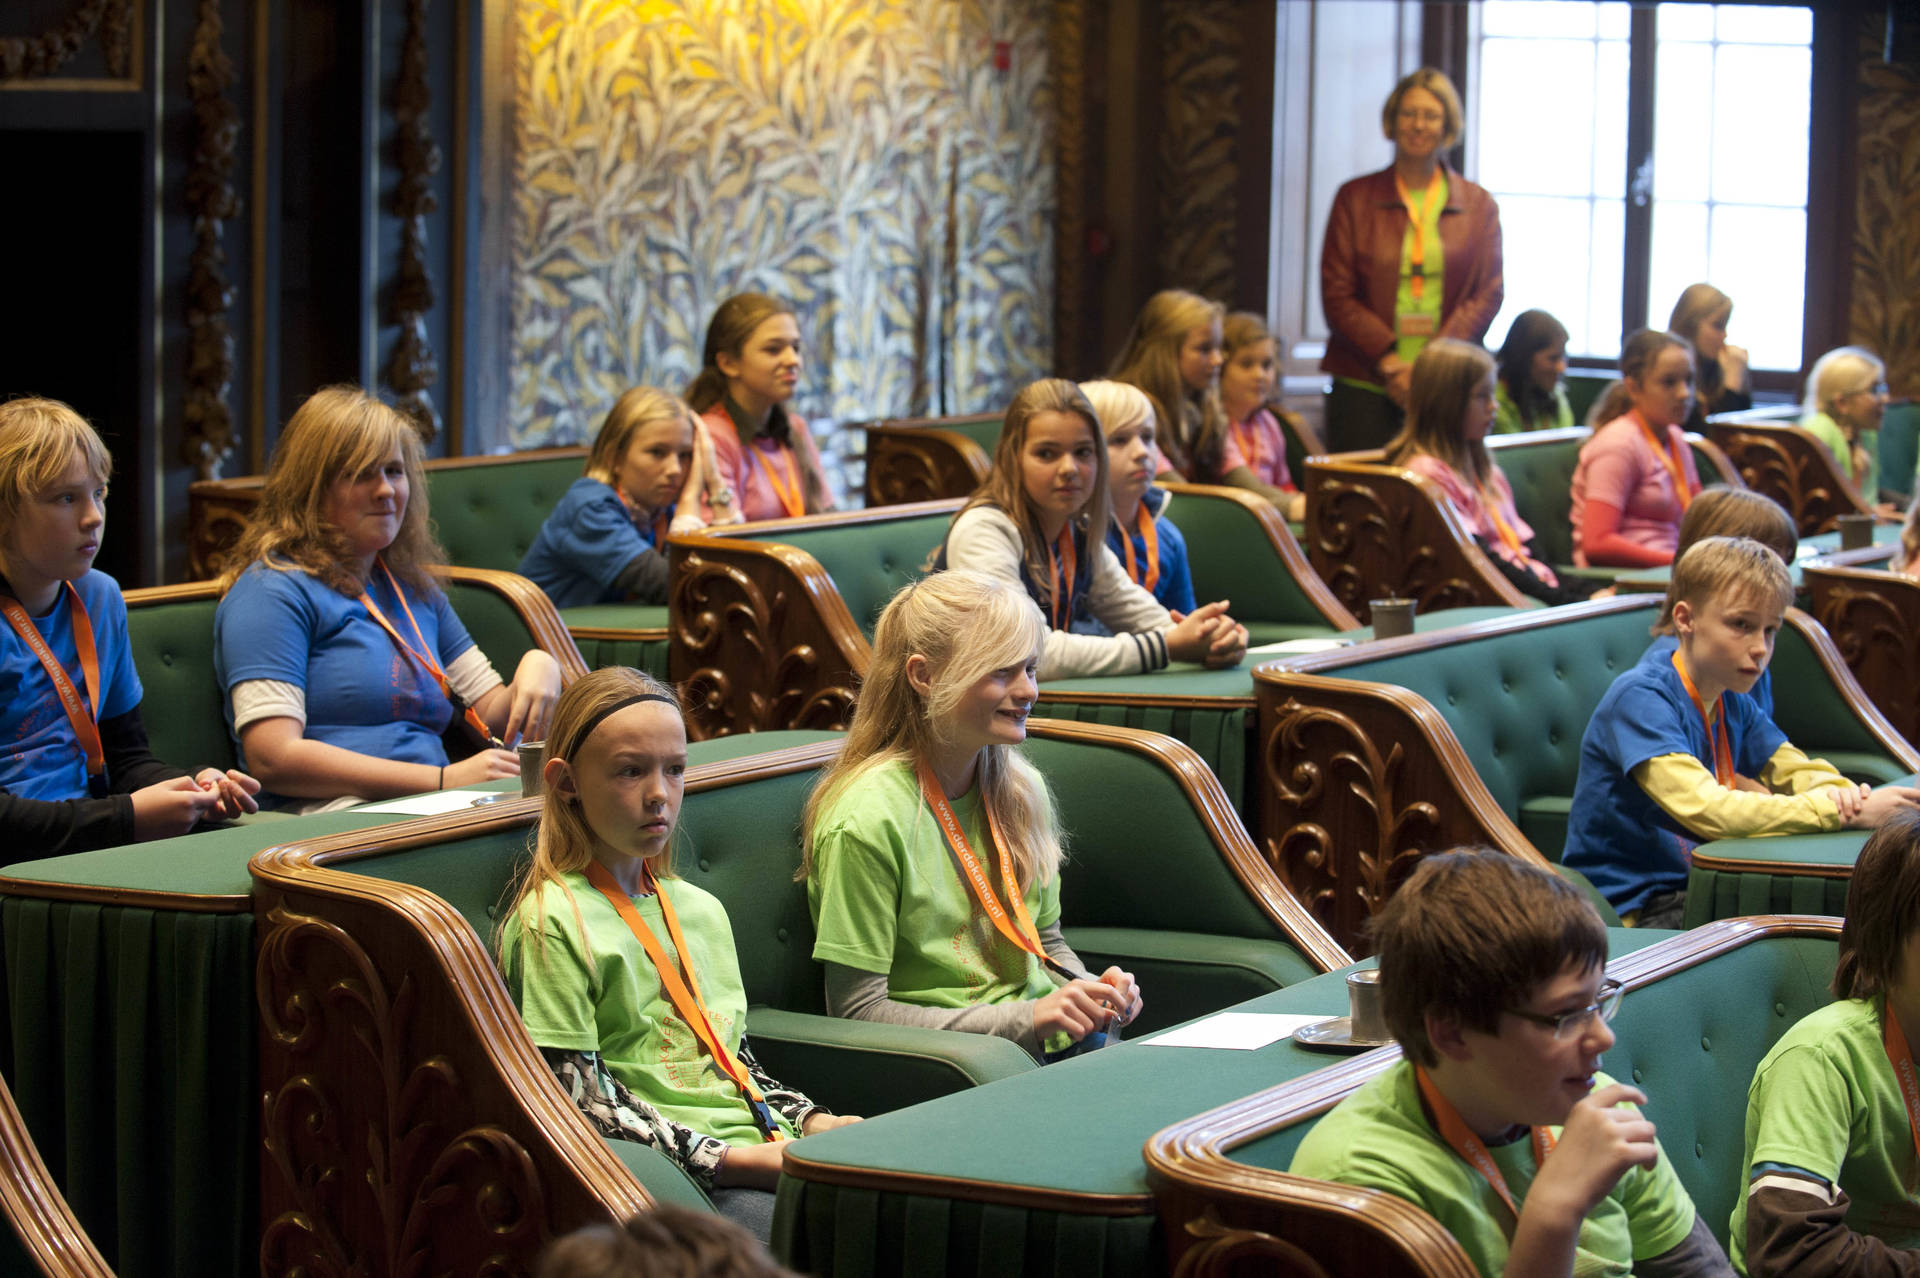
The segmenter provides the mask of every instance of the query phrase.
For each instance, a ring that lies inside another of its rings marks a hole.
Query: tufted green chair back
[[[783,531],[767,539],[804,550],[815,558],[836,584],[856,625],[870,640],[879,612],[902,586],[922,575],[923,565],[943,539],[952,516],[945,511],[929,515],[918,515],[891,520]]]
[[[585,459],[577,450],[564,450],[558,455],[538,454],[522,459],[429,469],[427,478],[434,524],[451,564],[518,572],[518,565],[567,487],[584,473]]]
[[[1267,534],[1256,515],[1240,503],[1196,491],[1184,491],[1172,496],[1167,515],[1186,538],[1196,600],[1231,599],[1233,616],[1241,623],[1263,627],[1252,641],[1258,643],[1333,633],[1333,626],[1307,596],[1279,556],[1270,552]],[[1304,551],[1299,558],[1305,568]]]
[[[1879,481],[1881,488],[1897,493],[1911,495],[1915,489],[1916,466],[1920,464],[1920,404],[1910,400],[1888,406],[1878,436]],[[1870,500],[1874,500],[1874,494],[1864,494]]]
[[[222,697],[211,660],[214,612],[219,598],[210,582],[128,593],[128,630],[133,659],[143,688],[142,716],[155,757],[188,771],[208,764],[224,769],[238,765],[224,719]]]

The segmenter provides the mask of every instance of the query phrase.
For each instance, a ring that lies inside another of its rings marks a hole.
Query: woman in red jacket
[[[1444,73],[1425,67],[1400,80],[1382,110],[1383,133],[1395,146],[1391,167],[1347,182],[1338,192],[1329,215],[1321,259],[1322,303],[1330,334],[1321,368],[1334,378],[1327,400],[1326,439],[1332,452],[1382,447],[1402,423],[1413,360],[1427,341],[1440,336],[1480,343],[1503,299],[1501,235],[1497,204],[1485,190],[1451,170],[1441,157],[1460,137],[1463,116],[1458,94]]]

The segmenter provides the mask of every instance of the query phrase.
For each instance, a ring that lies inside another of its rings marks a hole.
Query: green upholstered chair
[[[1902,504],[1914,495],[1916,469],[1920,467],[1920,402],[1903,400],[1888,407],[1883,418],[1878,439],[1879,480],[1882,491],[1899,498]]]
[[[1716,415],[1708,421],[1709,436],[1728,454],[1745,485],[1776,501],[1794,516],[1801,536],[1833,531],[1841,514],[1872,513],[1872,504],[1839,469],[1831,452],[1821,441],[1798,425],[1798,406],[1765,406],[1742,413]]]
[[[1299,638],[1315,638],[1359,628],[1360,622],[1335,596],[1312,567],[1282,518],[1268,503],[1248,491],[1229,487],[1166,483],[1171,499],[1165,510],[1186,541],[1196,601],[1231,600],[1231,616],[1248,627],[1250,647]]]
[[[1462,845],[1488,846],[1543,863],[1556,863],[1564,845],[1582,738],[1593,710],[1615,678],[1636,663],[1646,646],[1660,600],[1649,596],[1624,596],[1276,662],[1255,671],[1259,742],[1255,763],[1264,786],[1255,837],[1280,874],[1341,943],[1358,952],[1364,925],[1424,853]],[[1820,626],[1800,611],[1789,609],[1772,664],[1777,723],[1798,746],[1874,783],[1902,777],[1920,768],[1920,755],[1866,699]]]
[[[143,688],[142,715],[155,756],[183,768],[236,766],[236,754],[225,724],[222,695],[212,665],[213,619],[221,595],[216,582],[206,581],[127,591],[129,641]],[[568,683],[587,670],[548,598],[526,580],[509,573],[463,568],[439,570],[455,611],[480,647],[508,679],[522,652],[538,647],[554,655]]]
[[[1575,425],[1583,424],[1592,405],[1617,376],[1616,371],[1609,369],[1570,369],[1563,381]]]
[[[1003,421],[1001,412],[940,417],[889,419],[865,424],[865,498],[868,508],[967,496],[988,473]]]
[[[489,957],[489,942],[538,805],[519,802],[272,849],[253,860],[260,939],[257,989],[263,1016],[264,1219],[284,1222],[281,1255],[302,1256],[340,1239],[371,1242],[389,1229],[369,1182],[413,1208],[438,1245],[437,1264],[465,1272],[493,1254],[523,1268],[548,1234],[664,1199],[699,1203],[700,1193],[671,1163],[599,1140],[574,1112],[526,1035]],[[1163,1020],[1309,977],[1347,961],[1256,857],[1207,771],[1179,744],[1146,734],[1034,721],[1032,756],[1054,781],[1074,853],[1064,882],[1065,932],[1091,962],[1124,961],[1159,986]],[[845,1112],[877,1113],[1034,1068],[1023,1049],[993,1037],[834,1020],[826,1015],[803,885],[793,882],[801,807],[819,769],[840,745],[832,740],[689,770],[678,869],[727,904],[746,982],[754,1049],[772,1073]],[[452,1227],[495,1202],[514,1208],[486,1237],[468,1237]],[[1110,800],[1114,784],[1145,796],[1151,807],[1121,823]],[[338,1191],[318,1189],[309,1167],[330,1167]],[[1181,903],[1169,902],[1156,874],[1181,883]]]
[[[1628,987],[1603,1068],[1613,1077],[1643,1089],[1664,1150],[1702,1219],[1724,1246],[1735,1196],[1745,1187],[1744,1126],[1748,1085],[1759,1061],[1788,1028],[1827,1003],[1839,929],[1836,918],[1789,916],[1729,920],[1669,938],[1610,961],[1608,971]],[[1464,1275],[1476,1272],[1458,1245],[1428,1213],[1393,1195],[1294,1176],[1286,1172],[1302,1138],[1322,1114],[1401,1058],[1397,1046],[1376,1050],[1168,1127],[1149,1140],[1144,1154],[1161,1211],[1167,1272],[1238,1273],[1232,1264],[1340,1278]]]

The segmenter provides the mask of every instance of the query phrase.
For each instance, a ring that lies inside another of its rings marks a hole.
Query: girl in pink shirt
[[[1304,518],[1304,497],[1290,475],[1281,426],[1268,406],[1278,382],[1278,339],[1262,317],[1245,311],[1229,315],[1224,326],[1224,363],[1220,375],[1220,397],[1228,425],[1217,472],[1204,480],[1256,491],[1288,519],[1296,522]]]
[[[1629,336],[1620,359],[1622,381],[1631,405],[1626,413],[1599,428],[1581,450],[1571,486],[1574,558],[1579,566],[1651,567],[1672,563],[1682,514],[1702,486],[1682,426],[1692,405],[1694,374],[1693,350],[1684,339],[1663,331],[1641,330]]]
[[[1516,512],[1510,484],[1483,444],[1494,422],[1496,398],[1494,359],[1479,346],[1453,339],[1437,338],[1423,347],[1412,366],[1406,424],[1386,448],[1386,460],[1435,482],[1467,530],[1486,551],[1509,569],[1504,575],[1527,594],[1549,603],[1571,602],[1587,597],[1587,592],[1563,587],[1550,567],[1530,555],[1533,530]]]
[[[685,396],[702,419],[711,438],[718,484],[710,497],[713,523],[756,521],[800,516],[835,509],[817,451],[803,420],[784,407],[795,391],[802,366],[802,340],[794,312],[786,304],[765,295],[750,293],[732,296],[717,309],[706,333],[702,367]]]

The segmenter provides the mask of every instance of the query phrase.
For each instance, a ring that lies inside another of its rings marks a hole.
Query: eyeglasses
[[[1889,395],[1889,388],[1887,382],[1881,381],[1871,386],[1861,388],[1847,394],[1866,394],[1876,397],[1885,397]]]
[[[1426,124],[1443,124],[1446,118],[1443,112],[1430,109],[1404,108],[1397,113],[1398,120],[1405,123]]]
[[[1516,1009],[1507,1009],[1512,1015],[1549,1029],[1556,1041],[1563,1041],[1584,1030],[1593,1017],[1602,1022],[1611,1022],[1620,1007],[1624,988],[1621,982],[1607,977],[1600,984],[1595,1002],[1579,1009],[1554,1015],[1549,1015]]]

